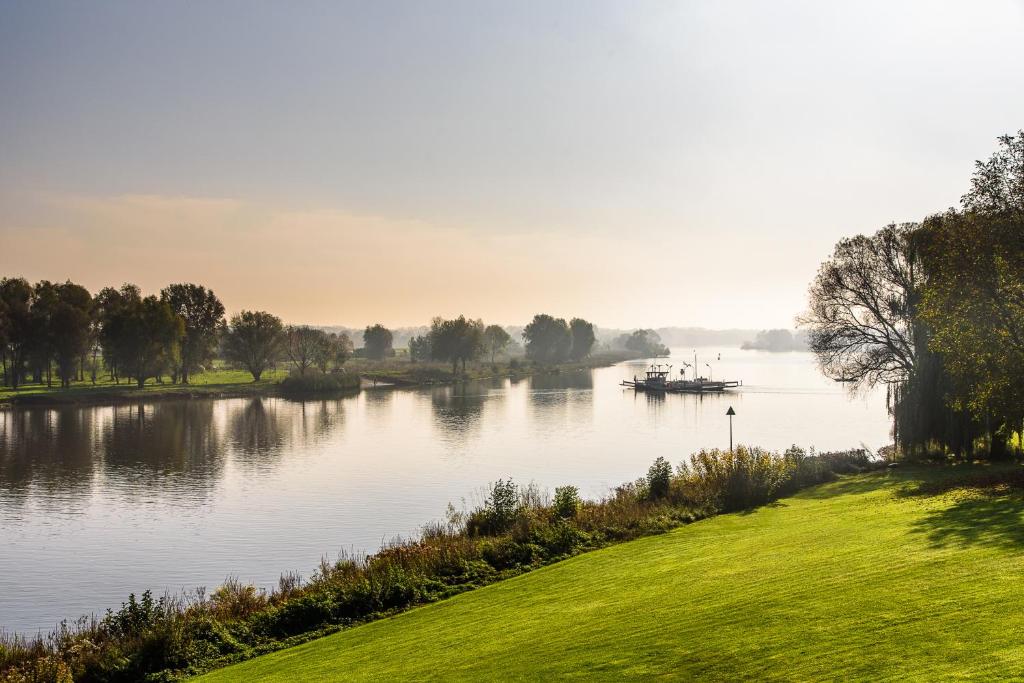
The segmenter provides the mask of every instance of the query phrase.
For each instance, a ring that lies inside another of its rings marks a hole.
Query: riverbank
[[[308,581],[287,573],[272,594],[233,581],[204,597],[156,599],[146,593],[98,622],[80,621],[67,632],[33,642],[0,640],[0,674],[5,669],[18,682],[17,672],[67,670],[78,680],[136,679],[190,675],[439,600],[549,565],[574,555],[669,530],[712,515],[754,507],[845,472],[862,471],[876,466],[864,451],[811,455],[794,449],[782,454],[739,448],[734,456],[718,450],[696,454],[692,470],[677,473],[660,457],[641,480],[619,487],[598,501],[581,501],[574,487],[558,488],[550,500],[534,486],[518,487],[502,480],[494,484],[483,506],[462,512],[450,511],[446,522],[424,527],[420,538],[390,543],[374,555],[365,558],[344,556],[335,563],[323,562]],[[728,479],[718,475],[724,469],[733,471]]]
[[[219,368],[193,375],[188,385],[172,384],[167,380],[162,383],[151,380],[142,388],[126,383],[116,384],[106,377],[93,385],[90,381],[74,382],[70,388],[48,387],[44,384],[28,384],[16,390],[0,386],[0,406],[14,406],[113,405],[140,401],[250,397],[283,395],[281,383],[288,375],[287,369],[267,370],[257,383],[247,371]],[[579,371],[609,366],[624,361],[637,359],[638,355],[625,352],[604,352],[578,362],[551,365],[537,364],[521,359],[504,360],[496,363],[478,362],[468,364],[465,373],[451,374],[451,365],[433,362],[412,362],[406,359],[388,359],[380,361],[359,358],[351,359],[345,366],[346,372],[358,374],[366,385],[408,387],[451,384],[458,381],[503,378],[521,379],[532,375]]]
[[[575,677],[597,680],[649,679],[694,680],[873,680],[1020,679],[1024,674],[1024,648],[1019,637],[1019,615],[1024,599],[1018,568],[1024,557],[1020,528],[1024,506],[1019,467],[912,467],[844,477],[751,512],[719,516],[660,535],[614,546],[432,605],[213,672],[200,681],[381,680],[551,680]]]

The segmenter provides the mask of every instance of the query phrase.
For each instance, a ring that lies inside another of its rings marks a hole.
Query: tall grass
[[[278,589],[268,592],[231,579],[211,594],[155,598],[147,593],[98,619],[82,619],[37,640],[0,636],[0,681],[6,683],[34,681],[104,681],[171,680],[276,649],[342,628],[456,594],[593,548],[664,531],[715,513],[755,506],[841,473],[870,468],[874,463],[864,451],[811,455],[795,447],[782,454],[742,446],[732,453],[718,450],[701,451],[673,472],[669,463],[659,457],[644,478],[617,488],[598,501],[581,500],[575,487],[558,487],[553,500],[535,486],[516,486],[510,479],[493,483],[481,505],[464,512],[450,506],[445,521],[426,525],[418,538],[391,542],[371,556],[343,556],[333,562],[323,561],[307,581],[292,573],[282,577]]]

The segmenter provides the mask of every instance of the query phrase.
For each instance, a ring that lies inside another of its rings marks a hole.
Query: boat
[[[685,368],[680,371],[681,379],[671,380],[672,365],[652,364],[643,377],[634,376],[632,381],[625,380],[620,385],[639,391],[676,393],[716,393],[742,386],[742,381],[732,380],[716,381],[703,377],[697,377],[689,380],[685,378]]]
[[[672,367],[672,365],[652,364],[646,372],[645,378],[641,378],[634,376],[633,382],[623,381],[622,385],[627,386],[639,391],[666,391],[670,382],[669,378]]]

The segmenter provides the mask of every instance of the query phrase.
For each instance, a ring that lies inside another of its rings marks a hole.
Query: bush
[[[467,530],[472,535],[496,535],[505,532],[512,526],[520,511],[520,500],[518,488],[511,479],[506,481],[500,479],[492,485],[492,489],[482,508],[471,513],[467,522]]]
[[[360,388],[360,379],[358,375],[341,372],[325,374],[313,369],[309,369],[304,376],[293,371],[281,383],[281,391],[289,395],[298,395],[347,391],[353,391]]]
[[[648,494],[650,498],[655,500],[667,497],[670,487],[672,475],[672,467],[665,458],[659,456],[650,467],[648,471],[646,481]]]
[[[556,486],[552,509],[557,517],[565,519],[575,517],[581,503],[577,487],[573,486],[563,486],[558,488]]]

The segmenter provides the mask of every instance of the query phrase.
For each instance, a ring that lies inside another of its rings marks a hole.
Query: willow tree
[[[889,408],[893,416],[893,438],[908,452],[919,450],[931,441],[947,442],[948,438],[943,432],[950,418],[943,402],[943,361],[928,350],[928,330],[916,315],[925,275],[920,261],[920,225],[913,223],[889,224],[871,236],[860,235],[840,241],[836,246],[832,257],[822,264],[809,290],[809,309],[798,321],[809,330],[809,344],[824,375],[837,381],[849,382],[853,391],[883,385],[887,387]]]

